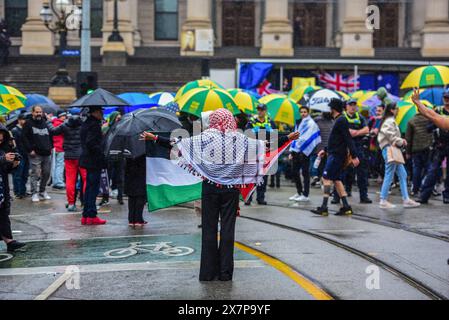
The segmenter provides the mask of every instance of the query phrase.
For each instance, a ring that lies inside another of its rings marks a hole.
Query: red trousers
[[[79,172],[81,176],[83,185],[83,193],[85,193],[87,172],[86,169],[79,167],[79,160],[75,159],[71,160],[66,159],[65,162],[66,184],[66,193],[69,206],[75,204],[75,196],[77,177]]]

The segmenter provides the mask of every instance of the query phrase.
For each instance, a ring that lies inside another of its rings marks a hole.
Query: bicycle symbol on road
[[[0,262],[8,261],[9,260],[13,258],[13,255],[6,253],[0,253]]]
[[[125,248],[120,248],[111,250],[104,253],[105,257],[115,259],[120,259],[130,257],[137,254],[139,251],[145,253],[157,254],[161,254],[173,257],[190,255],[195,251],[192,248],[183,246],[174,246],[170,244],[173,242],[159,242],[152,244],[142,244],[142,242],[131,242],[129,247]]]

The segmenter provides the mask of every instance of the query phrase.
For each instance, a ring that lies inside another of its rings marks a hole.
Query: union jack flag
[[[349,76],[345,76],[340,73],[334,73],[330,74],[328,73],[324,73],[319,75],[319,80],[323,85],[325,87],[329,89],[334,90],[346,92],[355,92],[360,86],[360,82],[358,78],[356,82],[353,75]]]
[[[271,88],[271,82],[269,82],[266,78],[257,88],[257,93],[261,96],[269,95],[270,94],[279,93],[279,91],[272,89]]]

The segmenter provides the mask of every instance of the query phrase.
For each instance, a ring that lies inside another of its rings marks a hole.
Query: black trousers
[[[310,158],[305,155],[306,154],[300,153],[292,152],[292,177],[294,182],[295,182],[298,195],[303,195],[308,198],[310,191]],[[302,184],[301,179],[301,173],[302,173],[304,184]]]
[[[11,227],[11,223],[9,217],[10,212],[10,208],[1,208],[0,211],[0,237],[4,237],[8,239],[13,239],[13,237]]]
[[[143,213],[144,207],[147,201],[146,196],[128,196],[128,215],[129,223],[141,223],[144,221],[143,217]]]
[[[214,280],[217,276],[223,279],[232,279],[234,264],[234,260],[233,256],[234,250],[235,225],[239,199],[239,191],[235,189],[220,188],[208,183],[203,183],[202,206],[202,243],[201,260],[199,281],[209,281]],[[220,220],[220,237],[219,244],[217,237],[219,218]]]

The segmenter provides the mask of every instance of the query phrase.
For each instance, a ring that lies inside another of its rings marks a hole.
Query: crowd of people
[[[272,177],[270,187],[279,187],[281,171],[287,171],[287,177],[293,180],[297,193],[288,200],[299,202],[310,202],[310,186],[322,186],[323,198],[321,205],[311,212],[324,216],[328,215],[328,201],[342,206],[336,215],[349,215],[353,213],[348,198],[352,196],[352,185],[357,184],[360,204],[372,204],[368,191],[369,181],[381,182],[379,207],[383,209],[390,209],[396,206],[388,201],[390,189],[399,184],[404,208],[414,208],[426,203],[437,192],[436,185],[444,179],[443,202],[449,204],[449,180],[443,169],[449,155],[449,130],[446,123],[449,116],[449,93],[444,93],[444,106],[430,110],[420,105],[419,94],[415,93],[413,100],[420,110],[408,124],[405,135],[401,133],[395,119],[398,109],[396,103],[390,101],[377,107],[375,115],[369,118],[363,117],[359,112],[356,100],[343,101],[335,98],[329,103],[330,111],[314,115],[305,105],[300,108],[301,118],[287,135],[280,135],[279,140],[281,144],[290,139],[293,143],[281,162],[280,169]],[[61,111],[56,114],[46,114],[41,106],[34,105],[30,115],[24,113],[20,114],[16,125],[11,131],[0,125],[0,234],[9,251],[15,251],[26,244],[13,240],[9,218],[11,203],[8,176],[12,173],[14,200],[30,198],[32,203],[52,200],[47,191],[48,186],[66,191],[66,209],[71,212],[77,212],[77,200],[81,203],[82,211],[81,225],[101,225],[107,222],[98,217],[98,210],[114,196],[122,206],[124,194],[128,196],[129,226],[142,227],[147,223],[142,216],[146,202],[146,166],[145,155],[137,159],[111,158],[104,155],[104,138],[110,129],[122,120],[119,112],[111,114],[105,122],[102,107],[90,107],[85,115]],[[224,265],[204,265],[199,279],[210,280],[222,268],[221,279],[228,280],[232,278],[232,252],[230,244],[233,240],[235,221],[232,214],[238,211],[238,191],[235,187],[221,188],[216,184],[204,183],[202,205],[196,204],[202,217],[204,254],[217,260],[224,259]],[[219,119],[211,119],[211,125],[223,130],[228,126],[233,130],[238,128],[253,130],[257,141],[266,140],[265,147],[270,145],[270,135],[277,127],[268,114],[266,105],[259,104],[255,116],[229,118],[230,113],[211,113]],[[254,178],[257,183],[256,200],[259,205],[267,205],[265,197],[269,177],[256,174]],[[304,128],[316,127],[319,134],[319,142],[310,149],[300,145],[309,142],[301,138]],[[217,244],[214,236],[219,217],[222,222],[222,235],[220,247],[229,248],[223,252],[216,252]],[[170,148],[172,143],[149,133],[143,133],[142,139],[155,141]],[[190,130],[195,117],[183,115],[180,120],[186,130]],[[222,209],[216,206],[216,201],[222,201]],[[251,206],[252,198],[248,199],[244,205]],[[235,171],[239,172],[243,168],[236,166]],[[245,138],[236,135],[236,140]]]

